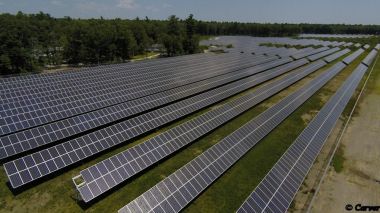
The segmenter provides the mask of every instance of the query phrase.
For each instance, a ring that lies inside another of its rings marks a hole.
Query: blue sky
[[[0,0],[0,12],[16,13],[18,11],[22,11],[28,13],[35,13],[41,11],[52,14],[52,16],[59,17],[67,16],[85,18],[94,18],[102,16],[106,18],[128,18],[143,17],[147,16],[154,19],[166,19],[169,15],[174,14],[184,19],[190,13],[194,14],[196,19],[206,20],[229,21],[255,22],[322,23],[376,24],[380,24],[380,0]]]

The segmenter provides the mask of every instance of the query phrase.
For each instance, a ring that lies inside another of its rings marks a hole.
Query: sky
[[[61,17],[68,16],[76,18],[99,18],[101,15],[105,18],[125,18],[132,19],[138,17],[143,18],[147,16],[152,19],[166,19],[171,15],[175,15],[181,18],[185,18],[190,14],[194,14],[195,19],[204,20],[228,21],[271,23],[320,23],[325,24],[334,23],[357,24],[380,24],[380,0],[0,0],[0,13],[16,13],[18,10],[26,13],[36,13],[40,11],[50,14],[55,17]]]

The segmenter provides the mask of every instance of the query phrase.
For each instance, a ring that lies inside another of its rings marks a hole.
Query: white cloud
[[[151,5],[150,6],[146,6],[145,9],[152,12],[158,12],[161,10],[155,6]]]
[[[136,0],[118,0],[118,2],[117,7],[127,9],[133,9],[138,7],[138,4],[134,1]]]
[[[56,6],[63,6],[63,3],[61,1],[57,0],[52,0],[51,3],[52,4]]]
[[[173,6],[171,4],[165,3],[161,6],[166,9],[167,8],[172,8]]]
[[[110,9],[109,6],[104,4],[93,2],[82,1],[75,5],[75,7],[81,11],[87,11],[99,13],[109,12]]]

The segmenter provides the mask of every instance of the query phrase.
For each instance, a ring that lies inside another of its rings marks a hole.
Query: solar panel
[[[377,55],[377,54],[378,53],[375,49],[371,51],[362,62],[364,65],[369,66],[371,65]]]
[[[35,79],[41,79],[41,77],[46,79],[50,79],[54,80],[55,78],[63,75],[68,76],[72,76],[74,75],[81,76],[81,74],[98,74],[104,70],[113,70],[113,68],[129,67],[133,68],[142,66],[159,65],[165,64],[176,63],[179,61],[185,61],[210,57],[216,56],[212,54],[206,54],[198,53],[200,54],[184,55],[164,58],[160,58],[149,60],[144,60],[138,61],[131,63],[125,63],[113,64],[101,65],[93,67],[85,67],[78,70],[67,70],[60,72],[51,73],[35,74],[26,75],[18,76],[14,76],[7,78],[0,79],[0,83],[9,83],[9,84],[17,82],[26,81],[32,81]]]
[[[166,124],[191,113],[231,96],[239,93],[267,80],[269,74],[264,72],[209,91],[155,110],[127,120],[109,127],[88,134],[49,148],[10,162],[4,165],[7,170],[7,165],[15,164],[26,159],[34,159],[43,156],[43,162],[36,163],[25,168],[22,167],[23,172],[32,172],[32,169],[43,167],[49,168],[48,171],[40,175],[35,175],[33,179],[23,179],[23,182],[18,181],[18,173],[10,169],[8,174],[11,183],[14,188],[18,187],[39,178],[73,164],[90,156],[94,155],[137,136],[141,135],[162,125]],[[319,62],[324,64],[326,62]]]
[[[96,86],[100,81],[108,84],[122,81],[126,83],[133,83],[137,81],[145,81],[152,78],[161,78],[162,76],[173,75],[175,76],[184,74],[195,68],[198,72],[206,68],[213,68],[220,63],[225,65],[242,63],[243,64],[250,60],[257,58],[252,56],[240,56],[232,54],[228,56],[223,56],[219,58],[214,58],[204,61],[191,61],[186,63],[184,62],[180,63],[180,66],[171,64],[165,66],[147,67],[129,68],[113,74],[106,73],[101,76],[95,75],[90,78],[83,77],[79,78],[77,77],[72,79],[64,77],[61,81],[54,82],[54,84],[48,83],[39,85],[35,79],[34,82],[27,82],[8,84],[8,89],[7,93],[11,93],[15,91],[24,91],[28,94],[33,94],[39,91],[27,91],[28,89],[43,88],[49,88],[53,90],[51,94],[55,94],[61,92],[62,88],[65,88],[64,92],[73,90],[78,87],[76,80],[81,80],[81,86]],[[59,85],[59,87],[54,87],[55,85]]]
[[[380,50],[380,44],[377,44],[375,47],[376,50]]]
[[[325,84],[342,69],[336,69],[332,68],[320,75],[305,86],[283,99],[272,107],[265,111],[231,134],[176,171],[153,187],[119,210],[119,213],[130,212],[178,212],[187,205],[209,186],[229,168],[262,139]],[[340,64],[341,68],[346,65]]]
[[[100,196],[99,192],[104,193],[118,184],[126,180],[183,147],[191,143],[237,116],[252,107],[301,79],[320,68],[322,64],[312,64],[300,70],[274,82],[268,84],[251,93],[223,105],[189,121],[177,126],[134,147],[109,158],[95,165],[80,172],[81,175],[75,178],[82,178],[85,182],[77,186],[79,192],[86,203],[95,198],[92,195]],[[293,62],[285,66],[271,70],[271,75],[276,76],[284,72],[306,64],[308,60],[304,60]],[[118,182],[107,184],[108,180],[112,179]],[[168,154],[162,151],[162,150],[169,150]],[[118,165],[117,167],[107,165]],[[96,187],[102,186],[100,190]]]
[[[348,42],[350,43],[346,43],[346,44],[342,46],[346,47],[349,47],[353,45],[353,43],[352,42]]]
[[[249,212],[286,212],[290,205],[295,195],[324,144],[326,140],[354,92],[367,69],[367,67],[361,64],[350,76],[345,82],[330,99],[294,142],[273,167],[237,211],[238,213]]]
[[[22,86],[16,86],[20,83],[30,83],[35,86],[39,86],[63,82],[71,80],[75,80],[79,78],[83,80],[91,78],[97,82],[99,78],[111,75],[119,75],[123,72],[127,72],[127,74],[132,76],[144,74],[148,72],[151,73],[157,72],[156,68],[163,69],[171,67],[180,67],[185,66],[188,62],[199,63],[204,63],[208,60],[214,60],[226,58],[227,59],[231,58],[231,56],[224,55],[216,57],[211,54],[195,54],[193,55],[181,56],[166,58],[162,58],[158,60],[140,61],[140,62],[116,64],[84,68],[77,70],[52,73],[36,74],[13,77],[0,79],[0,82],[4,84],[0,88],[4,90],[3,86],[11,86],[11,89],[26,89]]]
[[[291,55],[291,57],[297,60],[298,59],[308,56],[319,53],[320,52],[321,52],[325,51],[329,49],[328,47],[322,47],[317,49],[310,51],[312,52],[306,51],[308,52],[300,52],[293,55]]]
[[[326,57],[322,60],[326,61],[328,63],[329,63],[337,59],[346,54],[350,52],[350,49],[346,49],[342,50],[336,53]]]
[[[212,77],[260,64],[278,59],[276,57],[270,57],[246,62],[249,64],[242,64],[237,67],[235,65],[232,67],[220,67],[215,70],[203,70],[204,74],[201,74],[201,71],[194,71],[188,76],[182,76],[179,78],[168,78],[164,80],[153,82],[128,89],[123,90],[124,87],[122,82],[119,90],[113,91],[113,88],[102,94],[98,91],[91,93],[75,96],[45,101],[46,98],[38,98],[28,101],[23,101],[0,105],[0,115],[3,124],[0,129],[0,134],[2,135],[40,125],[73,116],[101,108],[121,103],[130,100],[142,97],[162,91],[168,90],[179,86],[188,84]],[[42,102],[35,102],[39,100]]]
[[[89,87],[103,86],[114,87],[114,83],[123,82],[128,88],[133,87],[136,82],[141,82],[141,83],[158,78],[160,79],[168,75],[173,75],[172,77],[189,73],[189,70],[198,69],[208,69],[215,68],[215,65],[224,64],[225,66],[238,63],[244,63],[255,58],[245,56],[243,57],[236,55],[232,55],[228,56],[223,56],[219,58],[204,57],[209,60],[204,61],[204,59],[200,60],[184,61],[174,64],[173,63],[150,67],[140,66],[136,68],[132,67],[125,68],[123,67],[110,70],[106,70],[102,73],[96,74],[89,73],[90,78],[86,76],[74,77],[68,77],[64,75],[61,75],[51,80],[46,80],[42,77],[33,81],[9,84],[6,86],[1,85],[4,92],[2,95],[1,104],[5,103],[21,101],[30,98],[29,96],[33,94],[33,98],[42,97],[49,95],[55,95],[63,93],[65,96],[69,96],[71,92],[84,93],[81,89]],[[113,73],[119,69],[119,72]],[[40,80],[44,83],[39,83]]]
[[[125,119],[132,116],[173,102],[208,90],[261,72],[292,61],[290,58],[283,59],[252,67],[252,68],[205,80],[181,87],[176,88],[140,98],[135,100],[109,107],[66,119],[33,128],[2,137],[0,137],[0,159],[2,159],[52,143],[90,130],[96,128]]]
[[[309,59],[311,61],[315,61],[322,57],[324,57],[340,50],[340,48],[336,47],[337,48],[330,49],[326,51],[321,52],[307,57],[307,59]]]
[[[359,49],[352,54],[343,59],[342,62],[346,64],[347,65],[349,64],[362,54],[364,51],[363,49]]]

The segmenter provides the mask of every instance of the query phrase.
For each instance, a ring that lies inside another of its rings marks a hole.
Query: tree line
[[[48,65],[55,66],[63,64],[78,65],[87,65],[123,62],[130,59],[136,55],[144,54],[153,47],[158,47],[168,56],[172,56],[184,54],[191,54],[199,52],[199,42],[200,36],[229,35],[276,36],[294,36],[300,33],[338,33],[361,34],[379,34],[380,26],[374,25],[329,25],[307,24],[270,24],[202,21],[194,19],[193,14],[184,20],[173,15],[166,20],[152,20],[147,17],[143,19],[137,18],[132,20],[118,19],[74,19],[69,17],[57,18],[41,12],[37,14],[26,14],[19,12],[15,14],[0,14],[0,71],[2,75],[15,74],[25,72],[35,72]]]

